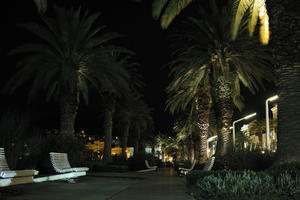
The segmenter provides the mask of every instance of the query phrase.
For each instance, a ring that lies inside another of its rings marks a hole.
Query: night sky
[[[145,86],[141,91],[146,101],[153,110],[156,132],[160,131],[164,133],[170,132],[172,118],[164,110],[166,96],[164,90],[169,81],[168,75],[168,69],[162,67],[169,61],[170,57],[169,43],[166,39],[170,31],[166,31],[161,29],[158,22],[152,19],[151,12],[151,5],[152,1],[146,0],[139,2],[127,0],[49,0],[50,6],[55,3],[61,6],[80,5],[94,12],[101,12],[99,25],[107,24],[107,31],[113,31],[128,35],[120,41],[116,41],[121,45],[125,46],[136,53],[134,60],[140,64],[139,71],[143,77]],[[2,33],[1,40],[1,68],[0,83],[2,87],[15,70],[15,65],[16,57],[6,56],[9,50],[30,39],[32,36],[16,26],[19,23],[36,20],[38,18],[35,6],[32,0],[15,0],[1,2],[1,26]],[[59,117],[59,111],[57,103],[53,102],[46,102],[42,97],[28,104],[26,94],[26,85],[23,89],[17,90],[15,95],[9,96],[1,94],[1,103],[0,108],[2,114],[8,107],[28,112],[36,117],[36,121],[40,126],[52,128],[58,127]],[[79,110],[77,122],[77,129],[87,129],[93,134],[101,133],[101,117],[99,117],[98,98],[90,97],[90,106],[81,105]],[[264,99],[275,94],[273,87],[269,84],[266,91],[260,91],[257,95],[253,96],[245,91],[243,93],[246,98],[246,108],[242,113],[236,112],[235,118],[243,116],[252,112],[258,112],[259,116],[264,116]]]

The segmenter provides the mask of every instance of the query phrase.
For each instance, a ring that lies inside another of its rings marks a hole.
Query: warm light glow
[[[248,124],[244,124],[241,128],[241,131],[245,131],[248,130]]]
[[[252,113],[254,114],[251,114],[247,116],[246,116],[242,119],[248,119],[256,115],[256,113]]]
[[[208,137],[207,142],[210,142],[218,138],[216,137],[218,136],[213,136],[209,138]]]
[[[273,96],[267,99],[267,101],[273,101],[279,98],[279,97],[280,96],[277,95]]]

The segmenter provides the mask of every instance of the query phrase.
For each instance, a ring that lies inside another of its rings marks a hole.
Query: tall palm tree
[[[126,150],[129,136],[130,132],[129,131],[135,126],[146,126],[147,120],[151,120],[151,115],[150,111],[144,102],[141,96],[136,94],[136,95],[133,94],[129,97],[123,98],[122,101],[119,105],[118,114],[119,114],[118,121],[120,122],[121,128],[121,139],[122,155],[125,160],[126,158]]]
[[[186,67],[185,69],[183,62],[182,65],[175,65],[173,71],[174,72],[180,71],[185,73],[176,73],[173,77],[173,81],[169,85],[167,89],[170,97],[167,101],[167,107],[173,115],[175,110],[188,112],[188,116],[183,125],[181,125],[179,133],[183,133],[188,135],[193,138],[194,150],[194,160],[199,164],[204,163],[207,158],[207,140],[209,132],[209,117],[211,101],[209,83],[201,81],[193,81],[198,78],[199,73],[195,72],[191,72],[190,68]],[[190,76],[194,78],[188,77]]]
[[[112,62],[110,66],[113,68],[113,73],[117,76],[110,80],[106,80],[110,84],[104,84],[99,87],[99,92],[103,98],[104,110],[104,128],[105,136],[104,149],[104,153],[103,160],[106,162],[111,162],[112,158],[111,155],[112,135],[114,118],[115,112],[118,104],[120,100],[125,99],[129,99],[131,94],[136,87],[140,87],[140,82],[135,80],[135,74],[133,74],[133,69],[134,71],[133,65],[130,61],[128,56],[123,57],[123,54],[116,53],[112,53],[111,56]]]
[[[113,91],[117,90],[116,85],[116,80],[124,83],[128,76],[125,70],[120,70],[112,60],[110,55],[112,50],[119,51],[117,48],[106,46],[109,41],[120,36],[119,34],[110,32],[103,32],[104,26],[94,26],[99,17],[99,13],[90,14],[88,11],[84,11],[80,8],[76,9],[72,8],[68,10],[62,8],[54,7],[54,17],[40,16],[42,23],[28,23],[22,26],[37,37],[35,42],[26,43],[12,51],[11,54],[19,54],[26,55],[17,63],[18,71],[11,77],[4,90],[9,93],[13,93],[16,89],[21,87],[24,83],[31,82],[31,87],[28,94],[29,100],[39,95],[41,90],[46,90],[46,94],[47,100],[54,99],[59,101],[60,107],[60,130],[63,135],[72,135],[74,132],[74,125],[79,103],[81,96],[86,103],[88,100],[88,87],[92,86],[98,89],[108,87]]]
[[[299,144],[300,140],[300,100],[300,59],[299,55],[300,39],[300,22],[299,18],[300,6],[300,2],[296,0],[285,0],[281,1],[269,1],[267,2],[270,13],[270,25],[273,32],[270,44],[272,48],[276,63],[278,77],[278,85],[277,83],[280,98],[278,102],[278,123],[277,164],[294,161],[300,162],[300,148]]]
[[[225,156],[230,146],[230,125],[232,120],[233,110],[233,103],[241,110],[243,106],[240,91],[240,83],[254,93],[259,87],[263,85],[263,79],[271,80],[273,79],[269,56],[265,47],[261,46],[246,34],[242,34],[246,31],[245,25],[240,29],[239,36],[235,41],[231,40],[231,23],[231,10],[225,7],[221,11],[213,1],[210,1],[210,11],[205,11],[203,8],[199,7],[197,17],[190,18],[186,25],[186,30],[179,31],[178,40],[179,48],[175,54],[175,59],[172,63],[176,70],[185,75],[181,79],[187,79],[195,89],[201,89],[196,87],[199,83],[204,80],[212,86],[212,90],[215,109],[220,121],[218,132],[219,132],[217,153],[221,156]],[[193,90],[196,91],[186,98],[193,98],[197,90]],[[180,94],[180,89],[177,94]]]
[[[234,13],[234,22],[232,26],[232,38],[236,39],[241,21],[244,15],[249,11],[249,32],[251,36],[253,35],[258,19],[260,20],[260,39],[263,44],[267,44],[269,40],[269,20],[266,8],[266,3],[265,5],[266,0],[233,0],[229,3],[234,3],[235,7]],[[153,18],[157,19],[161,18],[161,25],[164,29],[168,27],[179,13],[190,4],[194,1],[192,0],[153,0],[152,11]]]
[[[150,134],[153,130],[153,120],[151,116],[151,110],[147,104],[146,104],[142,101],[138,102],[139,105],[137,106],[140,111],[141,112],[137,115],[134,115],[134,119],[131,124],[131,128],[134,144],[134,153],[135,155],[139,153],[141,150],[140,148],[141,142],[143,138],[146,134]]]

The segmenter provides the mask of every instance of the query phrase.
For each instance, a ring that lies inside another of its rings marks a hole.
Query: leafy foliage
[[[28,114],[21,113],[13,110],[8,110],[1,115],[0,120],[0,134],[1,138],[0,143],[0,147],[5,149],[6,158],[11,169],[22,169],[30,167],[36,167],[37,162],[36,157],[42,144],[41,131],[39,128],[33,125],[33,118]]]
[[[194,195],[197,199],[201,198],[216,199],[228,199],[232,200],[237,199],[249,200],[260,199],[262,200],[270,198],[275,191],[274,185],[271,177],[267,175],[261,176],[256,176],[246,172],[242,174],[228,173],[222,178],[218,176],[207,176],[197,182],[196,187],[195,185]]]
[[[298,199],[300,196],[300,182],[298,178],[293,178],[290,174],[283,171],[277,174],[270,174],[268,171],[255,173],[250,171],[207,171],[209,172],[201,171],[193,171],[186,176],[187,180],[187,185],[195,198],[198,199],[212,199],[219,200],[223,199],[228,200],[240,199],[244,200],[265,199],[279,200]]]
[[[122,85],[128,77],[127,71],[119,67],[121,61],[116,61],[116,56],[112,57],[111,54],[118,54],[118,52],[125,52],[130,53],[127,50],[107,45],[108,42],[122,35],[112,32],[104,32],[104,26],[94,27],[99,17],[99,13],[90,14],[88,11],[84,11],[80,8],[76,9],[72,8],[68,10],[58,7],[54,7],[54,17],[47,17],[45,14],[40,16],[42,23],[28,23],[21,26],[37,37],[36,42],[27,43],[11,51],[11,55],[19,54],[26,55],[23,59],[17,63],[18,71],[10,80],[5,87],[5,91],[12,93],[26,82],[32,83],[28,96],[31,99],[38,95],[40,90],[47,90],[47,100],[52,98],[59,99],[67,92],[73,94],[80,93],[84,100],[88,102],[88,86],[91,85],[97,89],[105,87],[113,91],[117,90],[114,84],[115,80],[121,80]]]
[[[240,150],[231,152],[231,154],[227,156],[226,161],[226,163],[221,159],[215,163],[214,169],[223,169],[225,168],[231,170],[243,170],[260,171],[265,170],[272,166],[273,162],[274,164],[275,157],[274,153],[267,152],[263,154],[262,155],[261,150],[253,150],[251,151],[247,149],[243,149],[245,150]]]
[[[233,6],[234,8],[234,20],[232,26],[232,37],[234,40],[237,36],[238,30],[240,25],[243,18],[246,13],[249,13],[248,20],[248,28],[250,36],[253,36],[258,19],[260,20],[260,40],[262,44],[268,44],[269,40],[270,33],[269,30],[269,18],[266,7],[266,1],[264,0],[234,0]]]
[[[263,86],[263,79],[272,80],[274,79],[273,71],[271,67],[271,57],[267,49],[258,44],[245,34],[245,22],[239,30],[239,36],[235,41],[231,40],[230,31],[231,10],[228,8],[219,9],[214,1],[210,1],[210,12],[200,7],[197,10],[197,17],[192,17],[184,23],[185,29],[180,30],[172,37],[177,41],[174,46],[175,51],[173,56],[175,59],[170,63],[172,76],[176,77],[167,90],[174,91],[174,98],[170,100],[170,103],[179,103],[177,96],[185,97],[186,102],[191,102],[199,90],[204,89],[199,86],[204,86],[208,87],[216,83],[219,77],[224,76],[227,82],[229,80],[232,90],[232,99],[236,106],[241,109],[243,107],[242,100],[240,93],[240,84],[242,84],[253,93],[258,90],[259,86]]]
[[[156,158],[153,155],[149,154],[140,153],[136,154],[128,160],[129,164],[129,169],[133,171],[144,169],[146,168],[145,164],[145,160],[148,160],[150,166],[156,165],[157,161],[158,162]]]
[[[49,173],[52,170],[51,165],[49,154],[49,152],[58,152],[67,153],[71,166],[78,167],[83,166],[87,166],[88,156],[88,150],[82,140],[76,137],[67,135],[59,134],[52,134],[59,131],[51,130],[53,131],[48,131],[48,133],[43,136],[43,144],[40,148],[39,150],[39,154],[37,158],[38,162],[38,168],[40,171]]]
[[[273,165],[269,170],[268,168],[267,173],[271,174],[275,177],[279,175],[280,174],[285,174],[285,173],[289,174],[292,178],[297,179],[295,178],[300,179],[300,163],[296,162],[289,162],[281,164],[277,165]]]
[[[154,0],[152,8],[152,14],[155,19],[158,19],[161,15],[161,26],[164,28],[168,28],[168,27],[177,15],[194,0]]]
[[[233,0],[228,2],[233,5],[234,9],[233,14],[234,18],[233,16],[232,32],[231,34],[233,39],[236,39],[238,34],[238,30],[242,20],[246,13],[249,14],[248,19],[248,29],[251,36],[254,34],[255,28],[257,24],[258,18],[260,23],[260,40],[262,44],[267,44],[269,41],[270,32],[269,31],[269,18],[266,7],[265,0]],[[161,18],[161,24],[162,28],[167,28],[172,22],[177,15],[190,4],[194,1],[192,0],[153,0],[152,11],[153,18],[157,19]]]

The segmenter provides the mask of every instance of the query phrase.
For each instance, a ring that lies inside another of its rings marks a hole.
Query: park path
[[[181,177],[178,177],[174,170],[170,168],[160,169],[156,172],[148,172],[138,175],[144,178],[144,180],[134,183],[125,189],[107,199],[108,200],[190,200],[193,198],[187,194],[187,189],[185,186],[185,178]]]
[[[169,168],[164,168],[157,171],[140,173],[135,172],[119,173],[90,173],[84,177],[80,177],[76,184],[69,184],[62,181],[58,181],[30,184],[26,184],[7,187],[10,190],[18,191],[19,195],[2,196],[0,191],[0,200],[78,200],[191,200],[192,198],[187,194],[187,190],[185,186],[185,177],[178,177],[174,170]]]

